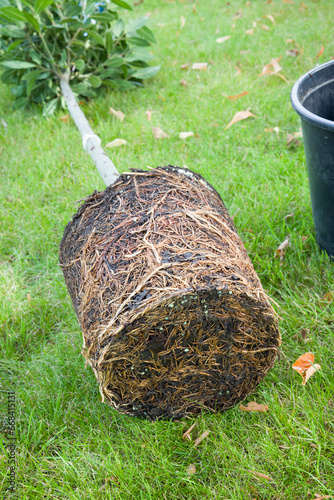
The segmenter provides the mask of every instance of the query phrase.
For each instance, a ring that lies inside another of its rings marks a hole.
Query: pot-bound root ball
[[[148,171],[132,171],[123,175],[103,192],[95,192],[85,201],[66,228],[60,247],[60,262],[83,334],[83,354],[95,373],[102,397],[123,413],[154,419],[165,417],[176,419],[204,410],[221,411],[232,407],[252,392],[274,363],[281,342],[276,317],[231,219],[218,193],[200,175],[177,167],[169,166]]]

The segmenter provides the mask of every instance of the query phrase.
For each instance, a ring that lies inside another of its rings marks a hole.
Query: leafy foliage
[[[147,49],[155,40],[154,33],[146,26],[147,18],[134,19],[126,23],[119,17],[118,8],[133,10],[125,0],[110,0],[99,2],[95,0],[22,0],[0,0],[0,65],[5,68],[1,77],[2,81],[10,86],[15,98],[14,107],[19,108],[31,102],[43,104],[43,115],[51,115],[61,101],[59,78],[66,71],[70,72],[70,82],[73,92],[79,97],[95,97],[97,89],[102,86],[123,90],[132,89],[145,79],[155,75],[160,68],[159,66],[151,67],[148,63],[154,58]]]

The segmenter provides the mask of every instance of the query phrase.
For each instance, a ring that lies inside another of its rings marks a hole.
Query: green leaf
[[[143,26],[142,28],[137,31],[137,33],[138,35],[146,40],[151,43],[156,43],[156,39],[153,33],[147,26]]]
[[[38,32],[40,31],[40,26],[37,19],[31,14],[27,12],[24,12],[24,15],[29,24]]]
[[[113,47],[113,41],[112,36],[110,32],[107,32],[106,35],[106,45],[105,45],[108,55],[112,53]]]
[[[102,82],[101,78],[95,75],[90,75],[88,79],[92,87],[97,88],[101,86]]]
[[[83,59],[79,59],[75,61],[74,64],[78,71],[81,72],[84,70],[85,66],[85,61]]]
[[[115,37],[118,38],[120,37],[124,30],[124,23],[121,19],[117,21],[113,27],[112,30]]]
[[[8,53],[9,52],[12,50],[13,50],[23,42],[26,40],[23,39],[17,39],[11,43],[8,47],[6,52]]]
[[[100,13],[94,14],[90,17],[93,19],[97,21],[98,22],[105,23],[109,23],[113,22],[115,18],[113,14],[109,13],[105,12],[107,13]]]
[[[133,10],[131,6],[126,2],[123,0],[111,0],[114,4],[128,10]]]
[[[131,21],[126,25],[124,30],[126,34],[134,33],[139,29],[141,28],[147,23],[148,19],[149,18],[145,17],[143,18],[139,18]]]
[[[86,91],[88,87],[87,83],[84,83],[82,82],[77,84],[71,85],[71,87],[72,91],[76,94],[84,94]]]
[[[36,80],[36,74],[34,77],[30,79],[27,85],[26,92],[27,96],[29,97],[31,93],[35,86]]]
[[[58,101],[58,99],[56,98],[45,103],[43,107],[42,115],[45,117],[51,116],[55,111],[57,107]]]
[[[153,59],[154,57],[155,56],[148,52],[146,48],[142,47],[135,47],[131,49],[131,51],[124,57],[124,61],[129,62],[140,61],[147,62]]]
[[[43,70],[33,70],[29,72],[28,72],[23,76],[21,80],[24,81],[29,81],[34,78],[36,79],[37,77],[38,76],[43,73]]]
[[[104,47],[105,46],[105,42],[103,37],[96,32],[92,30],[87,30],[88,35],[92,38],[100,45]]]
[[[150,78],[157,74],[161,67],[162,66],[153,66],[155,67],[151,67],[141,68],[135,71],[132,75],[133,78],[136,78],[141,80]]]
[[[38,15],[45,10],[48,6],[52,4],[54,0],[36,0],[35,6],[34,7],[34,11],[36,15]]]
[[[8,68],[15,69],[26,69],[34,67],[36,67],[36,65],[35,64],[24,61],[16,60],[12,60],[14,61],[0,61],[0,65],[1,65]]]
[[[21,97],[18,99],[16,99],[13,105],[13,108],[14,110],[21,109],[27,105],[28,103],[28,98],[26,97]]]
[[[11,84],[16,84],[18,80],[17,74],[16,70],[10,69],[8,69],[3,72],[1,76],[1,81],[6,84],[10,85]]]
[[[124,63],[124,61],[122,57],[116,56],[114,56],[108,60],[104,63],[104,66],[110,67],[117,68],[123,65]]]
[[[8,36],[12,38],[21,38],[25,37],[25,33],[24,30],[17,26],[13,25],[6,25],[8,26],[0,27],[0,34],[3,35]]]
[[[135,88],[136,87],[134,83],[124,80],[116,80],[115,82],[118,89],[121,90],[131,90]]]
[[[10,6],[8,7],[3,7],[0,11],[0,16],[9,21],[15,22],[19,21],[21,22],[25,22],[26,20],[24,13],[15,7]]]
[[[138,46],[145,47],[149,46],[150,44],[146,39],[139,37],[129,37],[128,40],[128,42],[133,44],[134,45]]]

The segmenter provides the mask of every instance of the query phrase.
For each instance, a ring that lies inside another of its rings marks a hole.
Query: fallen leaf
[[[190,63],[186,63],[182,65],[181,64],[180,69],[187,69],[190,65]]]
[[[331,291],[330,291],[326,293],[321,300],[324,302],[326,302],[331,303],[334,299],[334,293]]]
[[[286,142],[287,147],[296,146],[300,146],[301,144],[301,142],[297,139],[296,134],[293,134],[287,133],[287,144]]]
[[[125,117],[125,114],[121,111],[119,110],[117,111],[111,107],[109,109],[109,113],[113,116],[114,116],[121,121],[123,121]]]
[[[208,63],[194,63],[191,68],[192,69],[194,70],[205,71],[207,70]]]
[[[185,79],[181,79],[180,82],[180,83],[183,87],[187,87],[188,84],[187,83]]]
[[[280,258],[281,262],[284,259],[285,255],[286,248],[289,246],[291,246],[290,239],[290,235],[288,235],[286,239],[282,242],[276,250],[275,254],[275,258]]]
[[[248,403],[247,406],[240,405],[239,408],[241,411],[252,412],[267,412],[269,408],[268,405],[262,404],[258,404],[258,403],[254,401]]]
[[[253,35],[254,33],[254,28],[253,28],[246,30],[246,32],[245,33],[249,35]]]
[[[317,60],[323,53],[324,51],[324,46],[322,46],[319,51],[316,57]]]
[[[31,299],[31,297],[29,293],[27,295],[27,300],[30,301]]]
[[[236,100],[250,93],[247,91],[245,91],[241,93],[236,95],[226,96],[229,100]]]
[[[186,22],[185,18],[182,16],[181,15],[180,28],[181,29],[185,26]]]
[[[228,128],[239,121],[247,119],[251,117],[257,118],[256,117],[256,115],[255,115],[248,110],[244,110],[246,111],[240,111],[235,114],[233,118],[228,124],[225,128],[224,130],[228,129]]]
[[[292,0],[283,0],[283,3],[289,4],[293,5],[291,4],[294,4],[294,1]]]
[[[265,16],[274,24],[275,24],[275,20],[273,16],[269,14],[270,15]]]
[[[191,432],[195,426],[196,425],[196,421],[183,435],[183,439],[192,441],[191,435]]]
[[[187,467],[186,472],[190,475],[192,475],[196,473],[196,466],[193,464],[191,464]]]
[[[270,29],[268,25],[264,24],[262,24],[261,27],[262,30],[266,31],[270,31]]]
[[[152,111],[148,110],[144,112],[146,113],[145,114],[146,116],[148,121],[151,121],[152,115]]]
[[[62,121],[64,123],[69,124],[69,114],[65,114],[67,115],[64,115],[59,118],[61,122]]]
[[[306,241],[308,238],[308,236],[302,236],[301,238],[302,242]]]
[[[273,481],[273,479],[269,476],[265,474],[258,472],[246,469],[246,471],[250,472],[252,474],[256,477],[270,481]]]
[[[182,139],[188,139],[186,138],[190,137],[194,136],[194,133],[192,132],[182,132],[179,134],[179,138]]]
[[[298,49],[290,49],[286,51],[286,55],[288,56],[295,57],[300,54]]]
[[[273,128],[270,127],[268,128],[263,129],[266,131],[264,132],[270,133],[274,132],[278,135],[280,131],[281,130],[277,127],[273,127]]]
[[[201,435],[201,436],[197,438],[194,442],[194,447],[196,447],[209,435],[209,431],[204,431]]]
[[[272,59],[271,60],[268,64],[264,66],[262,71],[259,76],[262,76],[268,74],[268,75],[272,75],[276,74],[282,70],[282,68],[279,64],[279,62],[281,59],[281,57]]]
[[[237,73],[236,71],[235,76],[239,76],[237,75],[241,74],[241,70],[236,64],[235,67],[237,69]]]
[[[232,37],[229,35],[227,35],[216,39],[216,43],[221,44],[230,39]]]
[[[297,333],[293,336],[294,339],[298,341],[298,340],[302,340],[305,343],[309,342],[311,340],[308,336],[310,332],[310,329],[306,328],[305,328],[303,329],[302,329]]]
[[[195,15],[197,13],[197,9],[196,4],[194,4],[192,10],[192,11]]]
[[[286,39],[285,42],[286,44],[295,43],[295,40],[290,38],[291,39]]]
[[[319,364],[315,364],[311,366],[310,366],[303,375],[303,378],[302,385],[306,385],[306,384],[310,377],[316,373],[317,371],[321,369],[321,366]]]
[[[291,218],[293,218],[294,214],[294,212],[292,212],[288,214],[282,219],[287,220]]]
[[[108,143],[107,143],[105,147],[110,148],[122,146],[127,144],[127,141],[123,139],[118,138],[114,140]]]
[[[331,498],[332,499],[334,498],[333,495],[328,495],[324,496],[316,495],[317,496],[313,499],[311,500],[323,500]]]
[[[292,366],[292,368],[300,374],[303,378],[304,380],[305,374],[306,372],[309,367],[311,367],[314,362],[314,354],[310,352],[307,352],[299,357]]]
[[[237,19],[242,18],[242,9],[239,9],[234,16],[233,19]]]
[[[167,138],[169,137],[168,133],[164,132],[161,128],[157,127],[152,127],[152,131],[155,138],[158,139]]]

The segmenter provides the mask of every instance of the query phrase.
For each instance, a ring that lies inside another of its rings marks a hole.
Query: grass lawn
[[[82,106],[103,146],[115,138],[126,139],[127,145],[109,151],[119,171],[169,164],[185,166],[202,174],[221,193],[266,291],[276,301],[283,341],[280,359],[249,400],[270,406],[267,413],[247,413],[235,408],[223,414],[204,414],[182,421],[152,423],[120,414],[102,402],[94,375],[81,356],[82,337],[58,262],[58,248],[65,226],[75,211],[79,200],[104,186],[83,148],[75,126],[60,119],[67,111],[45,120],[37,109],[13,112],[10,89],[0,85],[0,189],[1,209],[0,278],[1,380],[2,416],[6,413],[7,391],[16,392],[16,498],[23,500],[55,499],[186,500],[222,499],[233,500],[311,500],[318,497],[334,498],[334,302],[321,301],[325,294],[334,290],[334,268],[327,255],[320,252],[315,240],[302,139],[287,147],[287,135],[300,131],[299,117],[291,110],[290,93],[294,81],[311,68],[334,57],[333,0],[182,1],[178,0],[145,0],[134,8],[133,18],[150,13],[149,27],[156,33],[157,45],[152,49],[162,70],[139,91],[110,93]],[[306,351],[313,352],[322,369],[302,387],[300,375],[290,368],[295,360]],[[4,445],[0,448],[1,488],[5,492],[9,471]],[[210,435],[197,447],[181,436],[194,422],[193,438],[208,430]],[[258,77],[264,66],[280,56],[280,73]],[[257,117],[241,121],[224,130],[236,112],[248,109]],[[276,248],[291,234],[291,243],[282,262],[274,258]],[[169,139],[154,140],[151,127],[160,127],[169,134]],[[109,114],[109,106],[126,113],[123,123]],[[192,70],[191,63],[209,63],[206,71]],[[182,141],[179,132],[193,131],[195,136]],[[301,330],[309,330],[307,343],[297,337]],[[220,44],[215,40],[228,35],[232,37]],[[146,110],[152,110],[152,122],[147,121]],[[235,101],[226,98],[249,92]],[[189,474],[189,465],[195,466],[195,473]],[[296,48],[295,57],[286,53]]]

